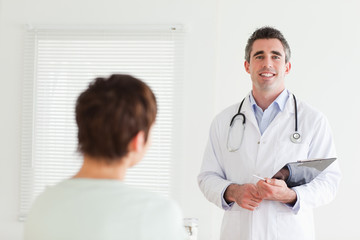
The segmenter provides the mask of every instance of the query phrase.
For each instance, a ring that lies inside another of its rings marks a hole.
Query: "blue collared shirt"
[[[285,88],[280,95],[272,102],[268,108],[264,111],[257,105],[252,93],[250,94],[249,99],[258,124],[261,135],[262,135],[273,120],[279,112],[284,110],[286,103],[289,97],[289,93]]]

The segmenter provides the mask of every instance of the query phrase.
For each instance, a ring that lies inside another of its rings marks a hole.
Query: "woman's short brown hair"
[[[96,78],[82,94],[78,97],[76,105],[76,120],[78,127],[78,150],[82,153],[97,158],[105,159],[109,164],[115,160],[124,157],[128,152],[128,146],[131,140],[139,131],[144,131],[146,140],[147,139],[149,131],[156,118],[157,110],[156,98],[150,88],[144,82],[129,75],[114,74],[107,78]]]

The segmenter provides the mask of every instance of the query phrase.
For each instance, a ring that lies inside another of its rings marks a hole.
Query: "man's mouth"
[[[274,73],[270,73],[266,72],[268,73],[260,73],[260,76],[270,78],[268,77],[272,77],[276,75]]]

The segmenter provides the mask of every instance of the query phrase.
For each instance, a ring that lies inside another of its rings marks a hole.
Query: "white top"
[[[117,240],[121,239],[132,240],[144,240],[148,239],[167,240],[185,239],[185,233],[182,221],[182,216],[179,206],[172,201],[155,193],[151,193],[129,187],[120,181],[116,180],[106,180],[78,178],[64,181],[57,185],[49,188],[37,198],[32,208],[25,224],[25,240],[53,240],[57,239],[76,240]]]

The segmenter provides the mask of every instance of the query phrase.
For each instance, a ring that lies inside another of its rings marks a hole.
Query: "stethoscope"
[[[231,130],[233,129],[235,121],[239,118],[237,117],[242,117],[242,126],[244,131],[246,120],[245,114],[241,113],[242,106],[244,102],[245,98],[244,98],[240,104],[238,111],[232,118],[230,122],[229,132],[228,134],[227,143],[227,147],[230,152],[234,152],[238,150],[240,147],[244,133],[242,135],[239,142],[241,143],[236,147],[230,146],[229,144],[229,140],[231,136]],[[298,131],[298,124],[297,107],[297,103],[295,95],[293,95],[294,104],[295,116],[294,115],[295,123],[295,132],[290,135],[290,140],[294,143],[301,143],[301,136],[299,132]]]

